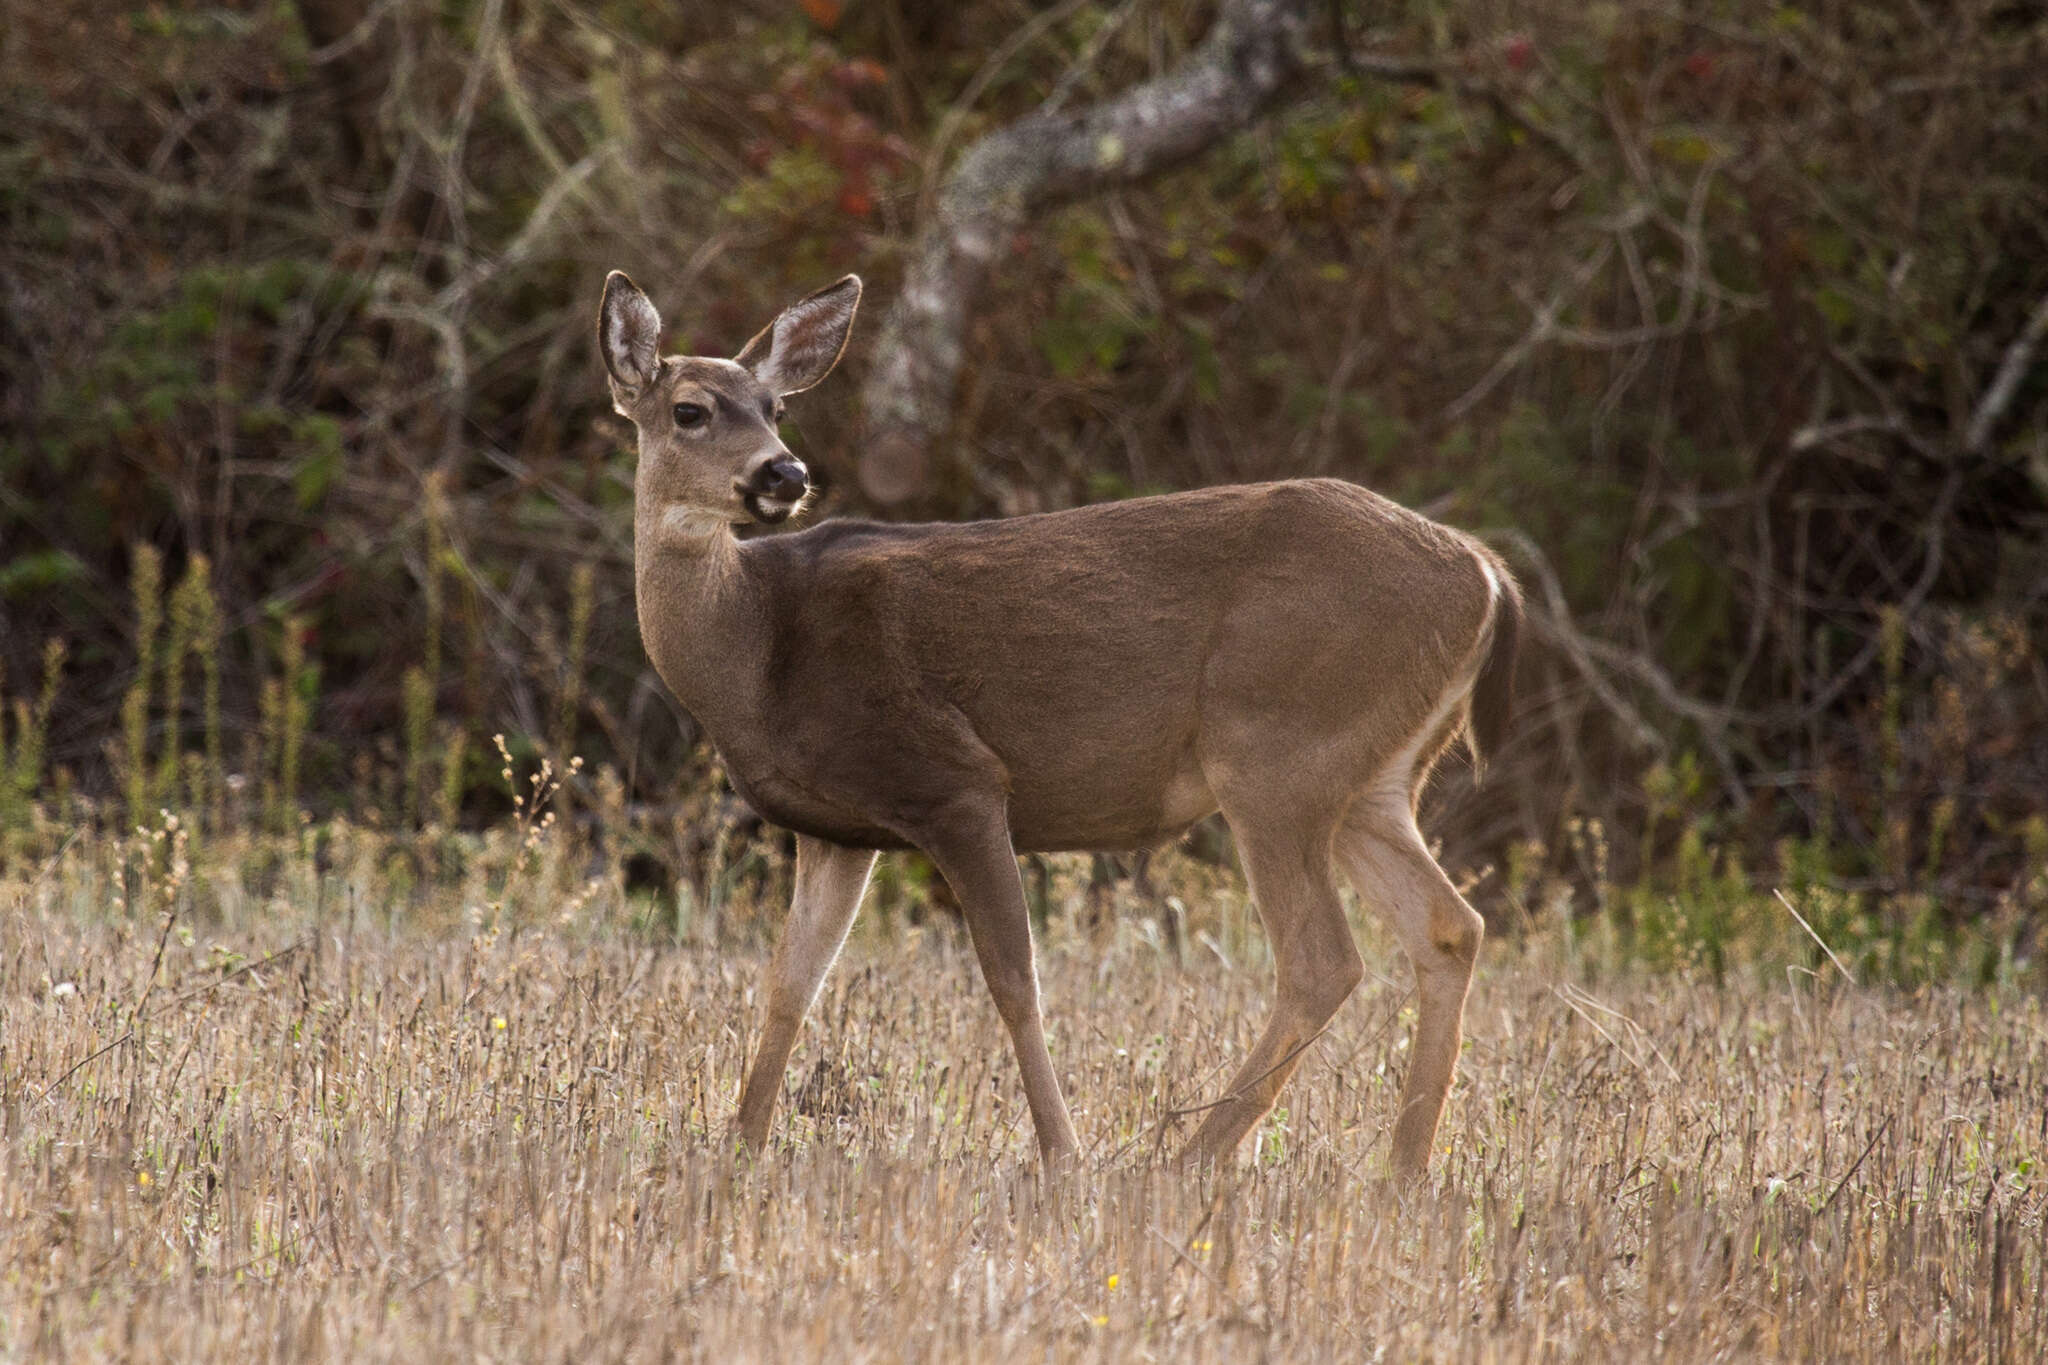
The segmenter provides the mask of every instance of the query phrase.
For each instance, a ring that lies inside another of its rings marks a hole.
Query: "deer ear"
[[[657,348],[661,327],[659,315],[646,295],[621,271],[612,271],[606,280],[598,325],[600,350],[613,386],[615,406],[638,397],[654,377],[658,368]]]
[[[845,348],[863,288],[859,277],[850,275],[790,306],[747,344],[735,359],[776,395],[794,394],[815,386],[834,368]]]

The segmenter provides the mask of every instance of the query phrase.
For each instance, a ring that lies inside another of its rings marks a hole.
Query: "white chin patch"
[[[748,493],[743,500],[747,510],[757,521],[768,524],[778,524],[788,519],[800,506],[802,499],[783,499]]]

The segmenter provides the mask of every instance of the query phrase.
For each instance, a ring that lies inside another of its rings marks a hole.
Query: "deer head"
[[[666,521],[715,526],[747,521],[776,524],[789,519],[810,491],[809,470],[786,449],[777,432],[786,396],[812,388],[833,369],[845,348],[862,290],[860,278],[851,275],[785,309],[732,359],[658,355],[661,320],[649,298],[621,271],[607,277],[597,328],[615,410],[636,425],[640,462],[635,501],[660,511]]]

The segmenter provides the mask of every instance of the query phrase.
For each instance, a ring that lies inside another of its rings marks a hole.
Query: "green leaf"
[[[1831,273],[1841,273],[1851,261],[1853,246],[1847,234],[1834,226],[1823,226],[1813,232],[1810,238],[1809,249],[1814,261],[1825,270]]]
[[[1856,311],[1852,297],[1844,290],[1829,286],[1817,290],[1814,297],[1815,305],[1831,325],[1838,330],[1845,330],[1855,321]]]
[[[0,567],[0,596],[18,598],[60,587],[83,578],[86,572],[84,565],[71,553],[60,550],[42,550],[29,552],[15,557]]]
[[[340,425],[335,419],[324,414],[308,414],[292,422],[293,443],[303,452],[293,471],[293,487],[301,508],[310,511],[323,500],[342,467],[343,455]]]

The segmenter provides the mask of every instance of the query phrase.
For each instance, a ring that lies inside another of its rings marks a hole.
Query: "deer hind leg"
[[[747,1146],[758,1151],[763,1147],[795,1038],[832,962],[838,954],[855,917],[876,860],[875,851],[848,848],[801,835],[797,839],[795,889],[790,915],[766,975],[767,997],[764,1033],[745,1083],[734,1131]]]
[[[997,803],[992,811],[963,814],[923,843],[926,851],[958,896],[987,988],[1012,1039],[1042,1155],[1049,1166],[1077,1157],[1080,1149],[1045,1041],[1028,908],[1003,808]]]
[[[1265,1029],[1228,1086],[1223,1101],[1211,1109],[1182,1159],[1218,1160],[1231,1154],[1249,1131],[1267,1114],[1308,1048],[1362,979],[1364,966],[1332,882],[1331,829],[1327,820],[1291,820],[1234,813],[1226,802],[1225,813],[1236,836],[1247,878],[1275,963],[1275,997]]]
[[[1426,1169],[1459,1056],[1464,1006],[1483,934],[1483,920],[1460,895],[1429,852],[1415,822],[1411,793],[1405,789],[1362,795],[1338,832],[1335,851],[1361,900],[1387,920],[1412,963],[1418,994],[1418,1019],[1393,1140],[1392,1165],[1405,1178],[1419,1177]]]

